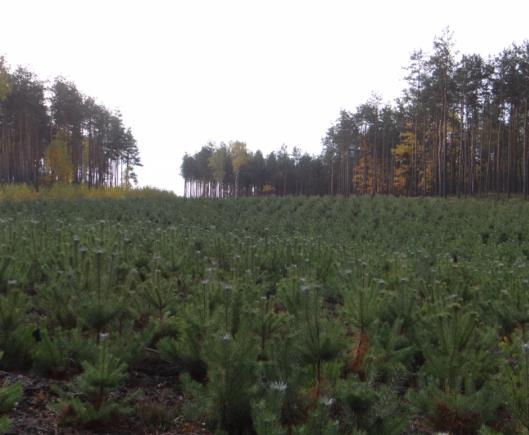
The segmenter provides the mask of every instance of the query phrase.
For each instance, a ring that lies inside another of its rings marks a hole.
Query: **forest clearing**
[[[246,198],[219,200],[185,199],[153,194],[124,199],[41,200],[0,202],[0,431],[19,433],[75,433],[79,431],[120,433],[337,434],[435,433],[440,431],[458,434],[521,433],[529,428],[529,347],[527,331],[529,320],[529,204],[521,199],[467,199],[370,197]]]
[[[529,7],[517,0],[488,5],[449,0],[433,11],[415,0],[395,2],[222,1],[180,2],[29,0],[3,3],[0,34],[0,434],[378,435],[418,434],[482,435],[529,434],[529,42],[526,35]]]

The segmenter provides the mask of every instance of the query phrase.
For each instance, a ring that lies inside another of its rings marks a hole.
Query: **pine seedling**
[[[104,302],[93,298],[87,297],[81,309],[82,324],[89,330],[93,332],[96,344],[100,345],[101,334],[109,328],[110,323],[114,320],[122,301],[118,301],[114,296],[108,295]]]
[[[370,352],[366,355],[365,362],[366,371],[380,382],[402,384],[404,380],[408,377],[415,350],[406,335],[402,333],[402,329],[403,321],[397,318],[392,327],[382,324],[377,333],[371,341]]]
[[[28,305],[27,297],[17,290],[12,290],[5,295],[0,295],[0,350],[3,350],[4,354],[0,363],[0,367],[23,369],[28,368],[31,364],[31,354],[34,343],[30,326],[26,324],[26,313]]]
[[[188,421],[203,421],[212,418],[209,414],[210,408],[210,397],[209,397],[206,385],[193,380],[189,374],[184,373],[179,376],[180,385],[186,399],[184,403],[183,402],[182,413],[183,417]]]
[[[84,327],[90,330],[94,333],[96,343],[99,345],[100,341],[101,333],[108,329],[109,325],[115,320],[123,305],[123,297],[116,292],[107,291],[111,287],[106,287],[107,290],[103,296],[103,260],[104,250],[100,249],[95,249],[95,268],[93,280],[88,283],[89,291],[84,295],[80,302],[81,306],[79,312],[79,316]]]
[[[13,260],[13,257],[9,256],[2,256],[0,259],[0,294],[6,292],[8,288],[8,283],[9,279],[7,277],[7,272],[9,267]]]
[[[362,374],[365,357],[370,347],[370,334],[377,319],[379,307],[379,302],[376,289],[372,286],[352,287],[347,296],[344,311],[345,318],[349,321],[353,329],[353,345],[350,351],[346,368],[346,373],[353,373]]]
[[[63,275],[53,280],[51,284],[43,287],[39,292],[37,296],[37,301],[47,315],[48,325],[51,330],[57,327],[67,329],[77,327],[78,317],[78,289]]]
[[[75,379],[80,391],[87,395],[90,402],[94,404],[95,409],[101,408],[108,396],[108,393],[121,384],[126,377],[126,365],[115,358],[108,352],[107,346],[103,344],[100,348],[98,356],[95,364],[87,362],[82,363],[83,373]]]
[[[407,396],[411,403],[411,409],[427,416],[427,420],[434,430],[465,434],[470,433],[476,433],[483,424],[498,424],[498,414],[504,403],[504,399],[501,389],[489,382],[484,385],[479,385],[470,375],[464,378],[460,378],[456,390],[447,392],[438,387],[434,379],[419,381],[419,388],[415,391],[410,391]]]
[[[0,434],[8,433],[11,426],[11,421],[7,414],[22,398],[22,385],[18,384],[4,385],[0,387]]]
[[[271,297],[262,296],[256,304],[252,312],[254,321],[250,323],[259,339],[259,347],[260,349],[258,357],[261,360],[267,360],[267,344],[274,334],[281,327],[281,317],[277,315],[272,311],[273,301]]]
[[[304,297],[304,292],[299,290],[303,286],[308,288],[305,278],[299,278],[297,268],[293,267],[288,270],[288,276],[280,281],[278,285],[278,298],[284,305],[288,313],[295,316],[299,316]]]
[[[256,359],[257,349],[253,340],[240,334],[234,339],[229,333],[219,337],[213,336],[209,344],[209,350],[206,356],[208,365],[208,393],[211,399],[212,412],[218,429],[224,430],[231,434],[243,435],[252,433],[252,416],[251,403],[255,395],[255,384],[257,380],[256,371]]]
[[[135,331],[131,325],[123,329],[120,334],[109,334],[110,336],[109,345],[111,345],[112,352],[115,357],[126,363],[129,367],[133,366],[144,359],[145,355],[145,351],[150,345],[152,343],[156,333],[156,325],[153,323],[149,323],[143,330]]]
[[[162,278],[160,269],[156,268],[151,278],[146,281],[139,292],[140,297],[148,304],[148,306],[155,310],[160,325],[163,324],[167,311],[171,309],[176,299],[176,292],[172,285],[166,280]]]
[[[11,411],[22,398],[22,387],[20,383],[10,384],[4,383],[0,388],[0,434],[8,433],[11,426],[11,422],[7,414]],[[3,354],[4,353],[0,352],[0,361],[2,358]]]
[[[253,427],[256,435],[284,435],[286,432],[281,426],[279,419],[279,413],[275,407],[269,405],[269,401],[265,399],[261,399],[252,403],[252,415]]]
[[[494,415],[501,403],[501,399],[490,383],[497,366],[495,354],[489,351],[495,346],[496,336],[494,330],[489,334],[480,334],[474,312],[464,311],[458,304],[454,304],[426,323],[417,325],[419,341],[425,361],[419,371],[417,392],[410,392],[409,398],[421,412],[425,412],[437,430],[454,430],[477,431],[482,424],[488,422]]]
[[[294,434],[297,435],[339,435],[339,422],[330,418],[329,412],[334,403],[334,399],[326,398],[322,398],[318,403],[316,407],[312,409],[305,424],[295,429]]]
[[[354,433],[359,430],[371,434],[401,434],[407,422],[407,416],[403,413],[402,403],[394,389],[388,386],[377,384],[372,378],[362,382],[352,376],[340,381],[337,386],[335,402],[333,406],[333,411],[341,416],[340,421],[340,433]]]
[[[104,343],[99,346],[98,354],[94,364],[87,361],[82,362],[83,373],[76,377],[72,385],[75,395],[63,394],[64,398],[57,407],[61,411],[60,418],[62,424],[71,425],[92,426],[107,423],[114,417],[126,414],[131,410],[126,400],[119,401],[115,400],[109,400],[110,393],[120,386],[126,377],[126,365],[109,353]]]
[[[306,420],[309,407],[309,400],[304,390],[305,384],[314,378],[304,372],[302,365],[302,358],[300,345],[296,333],[291,332],[289,326],[285,325],[285,330],[270,343],[270,363],[266,367],[262,394],[266,404],[266,408],[276,414],[282,427],[286,429],[288,434],[293,433],[295,427],[303,424]]]
[[[520,283],[513,283],[510,288],[501,290],[495,303],[490,303],[491,310],[496,314],[501,323],[503,335],[508,336],[518,327],[525,329],[529,323],[529,294],[527,286]]]
[[[46,332],[42,332],[40,341],[36,345],[32,355],[33,359],[33,370],[42,375],[54,378],[61,378],[65,376],[69,365],[69,359],[65,350],[63,336],[58,334],[53,341]]]
[[[481,361],[477,358],[479,351],[479,339],[476,329],[477,325],[474,314],[457,308],[429,320],[428,323],[420,324],[420,343],[423,354],[426,360],[422,368],[422,372],[438,380],[440,388],[446,392],[455,391],[459,387],[460,377],[468,373],[472,373],[476,376],[480,367],[476,366]]]
[[[157,347],[160,352],[160,357],[168,362],[181,364],[183,368],[195,381],[204,382],[207,380],[208,367],[205,356],[207,346],[206,341],[212,326],[211,320],[203,324],[201,315],[189,310],[181,323],[181,333],[177,338],[171,337],[164,337],[157,343]]]
[[[517,339],[514,344],[520,347],[514,352],[514,361],[510,364],[505,364],[501,371],[504,379],[504,387],[507,399],[507,405],[510,411],[523,426],[527,430],[529,430],[529,344],[524,342],[522,337],[522,343]]]
[[[329,320],[322,306],[322,299],[319,286],[302,284],[299,291],[302,295],[300,311],[301,332],[299,337],[300,341],[300,356],[302,361],[312,366],[314,375],[315,398],[319,398],[322,380],[322,365],[338,358],[344,345],[343,338],[339,327],[336,323]]]
[[[81,370],[81,362],[86,361],[95,362],[98,354],[98,346],[93,339],[82,332],[79,328],[77,328],[62,332],[64,335],[64,350],[70,360],[75,366],[75,368]]]

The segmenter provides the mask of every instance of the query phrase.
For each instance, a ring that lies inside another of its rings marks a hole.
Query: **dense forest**
[[[13,71],[9,69],[4,59],[0,56],[0,183],[30,183],[38,190],[40,185],[56,182],[69,182],[91,186],[127,186],[136,181],[135,167],[141,165],[136,141],[130,129],[126,128],[119,112],[113,112],[78,90],[75,84],[62,78],[57,78],[50,84],[43,81],[26,69],[20,67]]]
[[[197,154],[184,156],[181,169],[185,182],[185,195],[214,197],[274,194],[279,195],[370,194],[425,195],[470,195],[487,193],[528,194],[529,184],[528,171],[527,128],[529,90],[529,42],[514,44],[500,53],[486,59],[477,54],[457,54],[451,34],[448,30],[434,40],[432,52],[413,51],[406,69],[407,88],[393,104],[382,104],[381,98],[375,95],[353,111],[342,110],[323,138],[321,155],[312,156],[294,148],[290,153],[286,146],[265,156],[260,151],[249,152],[244,142],[237,141],[229,144],[206,144]]]

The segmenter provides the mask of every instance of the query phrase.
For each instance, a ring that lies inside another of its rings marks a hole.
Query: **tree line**
[[[352,111],[342,110],[323,138],[321,153],[315,157],[294,148],[291,154],[285,147],[264,157],[261,151],[249,152],[243,142],[207,144],[197,154],[184,156],[181,168],[188,196],[288,195],[359,194],[437,195],[467,195],[497,193],[529,195],[528,156],[529,42],[514,44],[496,55],[485,58],[478,54],[460,54],[455,51],[452,34],[447,30],[434,40],[431,52],[413,51],[406,69],[406,88],[392,104],[383,104],[380,97],[375,95]]]
[[[56,182],[76,183],[90,186],[128,186],[138,181],[134,168],[141,165],[137,143],[130,129],[125,127],[120,112],[111,111],[88,96],[83,95],[72,82],[59,77],[49,84],[41,80],[33,73],[21,67],[11,71],[4,59],[0,56],[0,183],[30,183],[38,190],[41,185]]]
[[[326,175],[326,169],[322,160],[307,154],[302,154],[297,147],[290,154],[285,145],[277,152],[272,152],[265,157],[261,151],[249,152],[244,142],[235,141],[228,144],[222,143],[217,146],[213,143],[209,143],[193,156],[185,154],[181,166],[181,172],[185,182],[184,195],[188,197],[201,197],[254,196],[270,194],[291,195],[323,195],[327,193],[326,189],[322,182]]]

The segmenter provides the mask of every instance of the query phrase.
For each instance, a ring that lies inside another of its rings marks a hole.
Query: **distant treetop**
[[[58,76],[49,87],[30,71],[20,67],[13,71],[8,68],[4,60],[0,56],[0,183],[29,183],[38,188],[43,184],[48,185],[56,182],[86,184],[90,186],[128,186],[138,181],[134,169],[141,164],[137,143],[130,129],[125,126],[120,113],[111,111],[80,92],[75,84]]]
[[[218,197],[248,195],[394,194],[399,195],[471,195],[491,192],[529,194],[529,133],[528,128],[529,104],[529,42],[514,44],[495,56],[485,59],[478,54],[455,54],[451,32],[446,31],[434,40],[431,54],[418,49],[412,53],[406,71],[407,88],[393,104],[382,104],[380,97],[374,96],[353,111],[342,110],[323,138],[321,154],[314,156],[304,154],[296,147],[290,154],[285,147],[264,157],[261,151],[239,153],[240,142],[219,145],[209,144],[192,156],[186,154],[181,167],[187,196]]]

